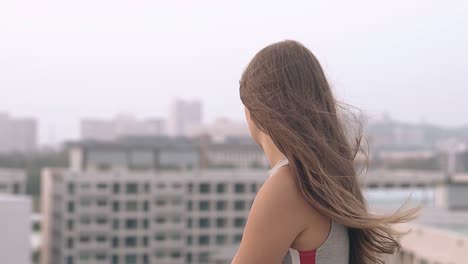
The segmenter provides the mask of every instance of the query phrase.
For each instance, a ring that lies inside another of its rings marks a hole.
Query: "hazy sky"
[[[39,118],[41,142],[77,137],[79,133],[79,119],[84,116],[110,117],[119,112],[133,112],[142,117],[167,117],[169,103],[174,97],[197,98],[204,102],[205,121],[210,121],[219,115],[241,120],[243,113],[238,94],[238,80],[245,65],[257,51],[268,44],[285,39],[299,40],[312,50],[322,63],[339,98],[374,114],[388,111],[394,118],[412,122],[426,121],[448,126],[468,124],[468,1],[421,1],[417,0],[369,1],[277,1],[205,1],[105,1],[101,0],[59,1],[0,1],[0,111],[7,111],[16,116],[31,116]]]

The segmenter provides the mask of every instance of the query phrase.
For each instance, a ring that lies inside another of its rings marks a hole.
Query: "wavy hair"
[[[337,110],[341,105],[335,98],[322,68],[315,56],[299,42],[287,40],[270,45],[258,52],[247,66],[240,79],[240,98],[250,113],[251,118],[258,128],[271,137],[272,141],[287,158],[299,189],[310,205],[321,213],[348,228],[350,243],[350,264],[360,264],[383,263],[384,254],[392,254],[400,247],[399,239],[403,234],[393,229],[393,224],[405,222],[415,218],[418,208],[406,209],[401,208],[391,215],[380,215],[369,213],[357,176],[355,158],[362,148],[361,143],[362,134],[360,130],[352,145],[342,117]]]

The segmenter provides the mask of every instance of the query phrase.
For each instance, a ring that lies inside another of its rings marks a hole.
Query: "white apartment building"
[[[18,169],[14,169],[0,168],[0,193],[17,194],[25,194],[26,192],[26,172],[23,170]]]
[[[4,194],[0,194],[0,241],[1,263],[27,264],[31,264],[31,249],[30,238],[31,224],[30,220],[31,208],[31,201],[29,197],[16,195]]]
[[[9,114],[0,112],[0,153],[19,152],[31,152],[36,150],[37,146],[37,123],[35,119],[31,118],[12,118]]]
[[[117,170],[108,171],[88,170],[79,172],[68,170],[47,169],[43,171],[42,188],[42,204],[43,215],[41,263],[60,264],[93,263],[132,264],[155,263],[167,264],[184,263],[212,263],[210,258],[223,248],[239,244],[250,207],[256,193],[266,178],[264,171],[242,170],[202,170],[164,172]]]
[[[169,125],[168,129],[170,136],[184,136],[193,135],[195,131],[199,131],[202,124],[202,103],[199,101],[189,101],[177,99],[172,102],[170,108]]]
[[[104,119],[88,118],[81,120],[81,138],[84,140],[90,140],[113,141],[120,137],[131,136],[157,136],[166,134],[166,124],[165,120],[155,118],[149,119],[139,120],[135,115],[126,113],[128,114],[120,114],[111,119]]]

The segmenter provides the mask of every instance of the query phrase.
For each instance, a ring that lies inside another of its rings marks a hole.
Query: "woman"
[[[414,218],[416,210],[399,211],[389,216],[379,216],[369,213],[356,176],[354,160],[360,144],[353,150],[348,142],[343,126],[339,120],[337,110],[338,106],[329,84],[319,63],[312,53],[300,43],[293,41],[283,41],[264,48],[253,58],[243,74],[240,83],[240,96],[245,108],[246,117],[252,137],[262,148],[272,168],[269,172],[269,177],[259,191],[251,208],[240,246],[231,264],[343,264],[347,263],[358,264],[383,263],[382,255],[394,253],[399,247],[398,239],[401,234],[392,229],[392,224],[408,221]]]

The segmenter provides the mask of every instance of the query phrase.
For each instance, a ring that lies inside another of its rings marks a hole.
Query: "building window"
[[[172,252],[171,253],[171,258],[176,259],[181,257],[181,253],[178,251],[174,251]]]
[[[193,185],[194,184],[190,183],[187,185],[188,193],[191,194],[193,193]]]
[[[210,192],[210,184],[206,183],[203,183],[199,185],[199,192],[203,194],[211,193]]]
[[[144,229],[148,229],[149,227],[149,220],[148,219],[144,219],[143,222],[143,227]]]
[[[100,235],[96,236],[96,241],[100,243],[104,243],[107,242],[107,237],[104,235]]]
[[[222,245],[226,244],[227,240],[227,236],[225,235],[216,235],[216,244],[218,245]]]
[[[73,238],[68,238],[67,241],[67,247],[70,249],[74,248],[73,247]]]
[[[119,228],[119,220],[118,219],[114,219],[113,222],[113,228],[114,230],[118,230]]]
[[[136,247],[137,243],[137,238],[134,236],[130,236],[132,237],[126,237],[125,240],[125,246],[128,247]]]
[[[72,195],[73,195],[75,190],[75,186],[74,183],[69,183],[68,186],[68,193]]]
[[[73,230],[74,226],[74,221],[72,220],[68,220],[67,222],[67,226],[68,230]]]
[[[238,243],[241,242],[242,238],[242,234],[238,234],[234,236],[234,243]]]
[[[193,236],[189,235],[187,237],[187,243],[188,245],[192,245],[192,237]]]
[[[90,241],[90,240],[89,236],[84,236],[84,235],[80,237],[80,243],[86,243]]]
[[[226,184],[220,183],[218,183],[217,186],[217,193],[221,194],[226,192]]]
[[[192,211],[193,207],[193,202],[192,201],[188,201],[187,204],[187,209],[188,211]]]
[[[119,264],[119,260],[118,255],[113,255],[112,258],[112,264]]]
[[[74,211],[74,203],[72,202],[68,202],[68,212],[73,213]]]
[[[104,183],[98,183],[97,185],[97,189],[102,190],[107,189],[107,185]]]
[[[120,185],[118,183],[114,183],[113,188],[113,190],[114,194],[118,194],[120,191]]]
[[[181,235],[178,233],[172,233],[171,238],[173,240],[177,241],[181,239]]]
[[[237,200],[236,202],[235,200],[234,208],[235,206],[235,210],[244,210],[245,208],[245,201],[241,200]]]
[[[225,218],[217,218],[216,221],[216,226],[219,227],[226,227],[227,225],[227,219]]]
[[[107,218],[105,217],[98,217],[96,220],[97,224],[104,225],[102,224],[107,224]]]
[[[192,228],[192,220],[193,219],[189,218],[187,220],[187,226],[188,228]]]
[[[209,243],[210,237],[207,235],[202,235],[200,236],[199,237],[199,245],[208,245]]]
[[[66,260],[66,264],[73,264],[74,262],[73,261],[73,257],[71,256],[67,256]]]
[[[129,212],[136,212],[138,209],[137,201],[127,201],[126,204],[126,210]]]
[[[206,211],[210,210],[210,202],[205,200],[199,202],[199,207],[200,211]]]
[[[137,194],[138,192],[138,185],[135,183],[127,183],[126,186],[126,193],[129,194]]]
[[[155,236],[155,240],[160,241],[164,241],[166,238],[164,234],[160,233],[161,234],[156,234]]]
[[[125,264],[137,264],[137,255],[132,254],[130,255],[126,255],[125,258]]]
[[[209,252],[200,252],[198,258],[199,256],[199,262],[205,263],[209,262]]]
[[[148,264],[149,262],[149,258],[147,254],[143,254],[142,259],[143,264]]]
[[[241,183],[236,183],[234,187],[235,191],[235,193],[244,193],[245,191],[245,184]]]
[[[148,246],[148,236],[147,238],[146,236],[142,238],[142,242],[143,246]]]
[[[107,205],[107,201],[102,199],[98,199],[100,200],[97,200],[97,204],[98,206],[103,207]]]
[[[137,227],[137,220],[135,219],[127,219],[125,222],[126,229],[136,229]]]
[[[222,211],[226,210],[227,206],[227,201],[217,201],[216,204],[216,210],[221,211]]]
[[[145,212],[149,211],[149,202],[148,201],[144,201],[143,204],[143,209]]]
[[[160,216],[156,218],[156,222],[160,224],[162,224],[166,222],[166,218],[165,218],[161,216]]]
[[[251,191],[252,193],[256,193],[257,191],[257,185],[254,183],[252,183],[251,186]]]
[[[234,221],[234,226],[237,227],[244,227],[245,223],[245,219],[243,218],[235,218]]]
[[[210,219],[208,218],[200,218],[199,221],[199,227],[202,228],[209,228],[210,226]]]
[[[117,237],[113,237],[112,242],[112,246],[113,248],[117,248],[119,245],[119,238]]]
[[[118,212],[120,208],[119,203],[118,201],[114,201],[113,204],[113,210],[114,212]]]
[[[156,205],[161,206],[165,206],[166,204],[166,200],[162,199],[157,199],[156,201]]]
[[[150,184],[149,183],[145,183],[144,186],[144,191],[147,193],[151,192],[150,191]]]

